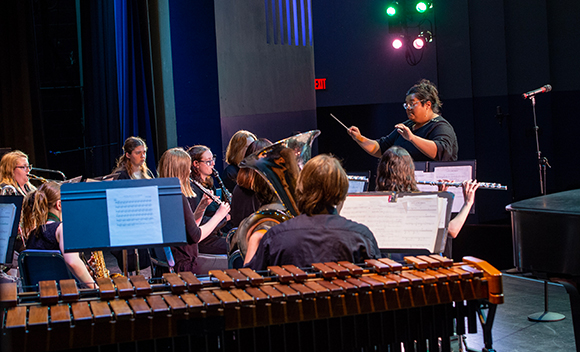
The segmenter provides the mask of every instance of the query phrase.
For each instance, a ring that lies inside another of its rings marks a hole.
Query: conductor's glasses
[[[404,103],[403,106],[405,110],[410,109],[416,108],[417,104],[422,103],[422,101],[416,101],[412,103],[407,104],[409,103]]]

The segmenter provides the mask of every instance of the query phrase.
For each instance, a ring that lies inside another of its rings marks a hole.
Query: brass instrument
[[[19,193],[15,187],[11,185],[7,184],[3,186],[2,187],[0,190],[0,195],[4,196],[7,195],[19,195]]]
[[[225,186],[223,182],[223,181],[219,175],[219,174],[216,169],[212,169],[212,172],[215,178],[217,179],[225,198],[229,205],[230,204],[231,206],[232,199],[232,195],[229,191]]]
[[[106,267],[104,256],[102,251],[93,251],[95,252],[91,252],[92,257],[94,261],[94,263],[92,267],[93,269],[93,275],[95,279],[100,278],[106,278],[110,277],[110,272]]]
[[[258,151],[241,161],[239,166],[253,169],[265,179],[277,196],[281,203],[264,205],[259,210],[242,221],[230,241],[230,255],[238,248],[243,258],[246,254],[248,239],[258,231],[268,229],[299,214],[294,198],[294,194],[298,175],[303,166],[311,157],[311,146],[314,139],[320,134],[320,130],[313,130],[284,139]]]
[[[455,187],[461,187],[463,183],[459,182],[446,182],[424,181],[416,181],[417,184],[431,185],[436,186],[441,185],[445,185]],[[498,183],[491,183],[479,182],[478,181],[479,185],[478,189],[482,189],[503,190],[507,190],[507,186],[504,186]]]
[[[48,182],[48,180],[40,176],[29,173],[26,175],[31,179],[39,181],[42,183],[44,183]]]

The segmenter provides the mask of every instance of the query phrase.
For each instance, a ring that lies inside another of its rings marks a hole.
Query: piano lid
[[[580,189],[541,196],[516,202],[507,206],[506,210],[511,211],[512,225],[512,235],[515,266],[523,270],[546,274],[550,277],[566,275],[580,276],[580,257],[577,252],[580,247]]]
[[[516,202],[506,206],[506,210],[511,211],[528,211],[576,215],[580,215],[580,189],[567,191],[537,197]]]

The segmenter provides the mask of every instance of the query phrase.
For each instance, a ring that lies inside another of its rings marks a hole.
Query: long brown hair
[[[43,184],[37,189],[27,194],[24,200],[22,210],[22,223],[24,238],[26,239],[31,231],[44,224],[47,222],[50,209],[55,207],[57,202],[60,200],[60,185],[52,180]]]
[[[206,151],[210,151],[209,147],[202,145],[196,145],[187,149],[187,152],[191,158],[191,162],[190,166],[191,170],[191,177],[198,182],[202,183],[205,187],[211,189],[213,186],[213,179],[210,175],[205,179],[203,179],[198,169],[193,166],[193,161],[201,162],[202,156]]]
[[[418,191],[414,175],[415,168],[413,163],[413,159],[405,149],[397,146],[392,146],[382,156],[379,162],[377,170],[376,187],[376,191],[386,191],[409,192]]]
[[[148,148],[147,147],[144,140],[139,137],[131,136],[126,139],[123,146],[123,155],[119,157],[115,170],[112,172],[117,172],[125,169],[131,178],[135,171],[132,164],[130,160],[126,155],[132,153],[136,148],[140,146],[144,146],[146,152]],[[140,170],[144,178],[151,178],[149,170],[145,162],[140,166]]]
[[[297,181],[296,194],[297,206],[299,211],[310,216],[312,215],[326,213],[328,209],[336,206],[345,199],[348,191],[349,184],[347,176],[339,160],[332,156],[324,154],[321,154],[308,161],[300,173]]]
[[[157,168],[159,178],[174,177],[179,178],[182,192],[187,197],[195,197],[196,195],[191,188],[189,180],[191,163],[191,159],[188,153],[181,148],[173,148],[168,150],[164,153],[159,161],[158,170]]]
[[[226,150],[225,161],[230,165],[238,165],[245,156],[246,152],[247,139],[252,138],[255,142],[258,138],[252,133],[248,131],[244,130],[239,130],[232,136],[229,142]]]
[[[237,184],[241,187],[253,190],[262,204],[272,203],[275,198],[275,193],[269,185],[267,181],[254,170],[250,168],[240,168],[237,177]],[[261,138],[256,140],[249,145],[244,156],[246,157],[268,146],[272,145],[272,142],[265,138]]]

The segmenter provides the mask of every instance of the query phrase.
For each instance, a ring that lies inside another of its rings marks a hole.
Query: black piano
[[[580,296],[578,292],[578,287],[580,283],[580,189],[537,197],[509,204],[506,209],[511,212],[514,255],[515,266],[522,271],[528,271],[536,274],[540,277],[563,284],[570,297],[572,315],[577,351],[580,352]]]

